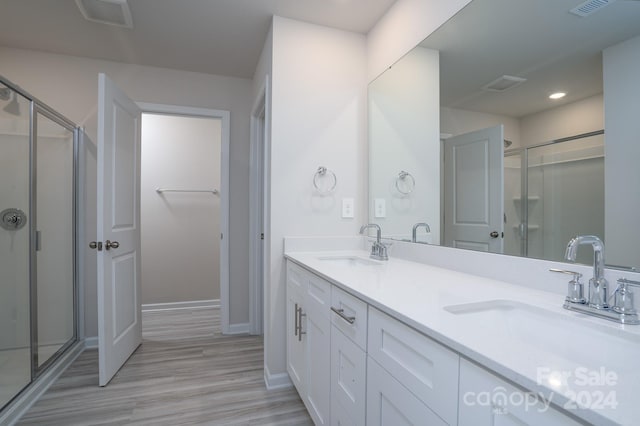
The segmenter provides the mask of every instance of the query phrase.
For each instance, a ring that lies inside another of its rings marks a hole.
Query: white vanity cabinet
[[[463,358],[460,363],[459,421],[460,426],[528,425],[563,426],[577,425],[581,424],[535,397],[534,393],[523,390],[511,384],[481,367]]]
[[[368,424],[374,425],[383,424],[404,424],[385,421],[378,423],[378,413],[393,412],[408,413],[399,406],[392,410],[394,400],[412,408],[411,412],[417,418],[430,419],[429,422],[417,424],[444,424],[453,425],[457,424],[459,355],[390,316],[370,306],[368,320],[368,354],[370,358],[368,366]],[[387,374],[384,379],[380,379],[376,362]]]
[[[287,370],[315,424],[320,425],[330,425],[330,368],[331,322],[330,318],[331,284],[291,262],[287,263]]]

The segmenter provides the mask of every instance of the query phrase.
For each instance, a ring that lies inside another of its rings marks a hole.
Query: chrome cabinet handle
[[[300,306],[298,309],[298,341],[302,341],[302,335],[305,334],[307,333],[303,331],[302,330],[302,317],[307,315],[302,313],[302,309]]]
[[[119,242],[115,241],[106,240],[105,243],[105,248],[106,250],[110,250],[111,248],[115,249],[119,248]]]
[[[348,316],[344,314],[344,309],[340,309],[333,307],[330,309],[344,320],[350,324],[354,324],[357,317],[353,316]]]

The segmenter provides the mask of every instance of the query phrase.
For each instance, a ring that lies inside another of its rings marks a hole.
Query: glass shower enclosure
[[[564,261],[566,243],[576,235],[587,234],[596,235],[604,241],[604,131],[600,130],[552,141],[533,146],[505,151],[505,253],[555,261]],[[579,253],[577,262],[587,264],[592,263],[587,250]],[[589,216],[576,213],[589,210]]]
[[[77,334],[76,233],[76,174],[78,131],[73,123],[0,76],[0,323],[0,409],[8,404],[77,340]]]

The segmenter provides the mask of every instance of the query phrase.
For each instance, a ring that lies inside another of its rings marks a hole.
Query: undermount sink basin
[[[445,310],[468,322],[465,326],[469,332],[481,339],[485,336],[493,341],[497,340],[510,347],[519,347],[526,352],[530,348],[553,353],[560,357],[594,366],[601,365],[605,359],[608,365],[615,365],[619,362],[629,362],[634,357],[640,356],[640,335],[629,333],[616,327],[609,327],[604,324],[595,323],[579,316],[568,316],[560,313],[519,302],[508,300],[489,300],[491,301],[445,306]],[[598,351],[589,351],[589,345],[597,345]]]
[[[377,266],[382,264],[376,261],[351,255],[347,255],[345,256],[330,256],[318,257],[318,260],[329,263],[342,266]]]

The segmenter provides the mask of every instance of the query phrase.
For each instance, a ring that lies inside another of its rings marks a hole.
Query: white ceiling
[[[450,107],[516,117],[520,117],[602,93],[602,49],[640,34],[640,1],[618,0],[584,19],[567,12],[585,0],[475,0],[425,40],[421,46],[440,50],[441,104]],[[527,78],[524,84],[501,93],[481,91],[481,87],[504,75],[510,75]],[[560,101],[549,101],[548,94],[562,90],[568,95]]]
[[[86,21],[73,0],[3,0],[0,5],[0,45],[70,55],[245,78],[252,77],[270,25],[271,16],[275,15],[364,34],[368,32],[396,0],[128,0],[135,24],[133,30]]]

